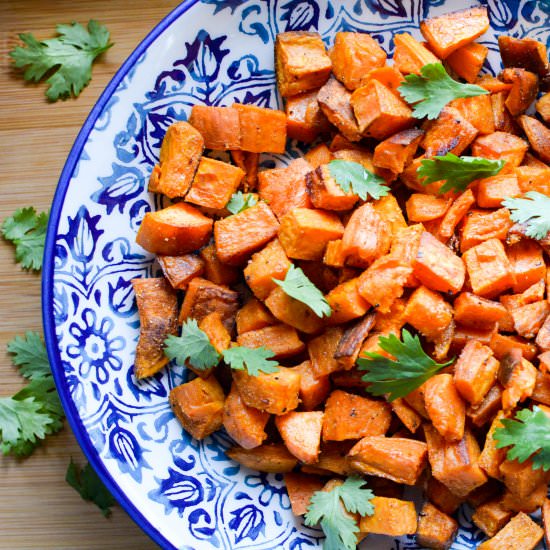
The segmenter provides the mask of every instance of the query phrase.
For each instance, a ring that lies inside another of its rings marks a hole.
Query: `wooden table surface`
[[[63,165],[78,131],[101,92],[120,65],[152,27],[179,2],[172,0],[0,0],[0,220],[4,219],[18,207],[32,205],[39,210],[48,210]],[[115,507],[112,517],[106,520],[95,506],[84,501],[63,479],[71,456],[82,465],[85,460],[70,429],[67,425],[60,434],[52,437],[29,458],[22,460],[0,456],[0,548],[12,550],[29,549],[150,549],[156,547],[119,506]],[[11,68],[7,54],[17,42],[17,33],[32,32],[39,39],[52,37],[56,24],[74,21],[85,23],[93,17],[108,27],[115,45],[94,65],[92,81],[77,99],[48,104],[44,95],[45,85],[26,84],[19,74]],[[40,276],[22,271],[14,261],[13,247],[0,238],[0,396],[11,395],[24,384],[5,351],[7,342],[28,330],[41,330],[41,309]]]

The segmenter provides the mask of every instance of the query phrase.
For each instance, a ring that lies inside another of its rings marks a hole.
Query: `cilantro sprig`
[[[240,190],[232,195],[226,206],[227,210],[232,214],[237,214],[257,204],[257,200],[256,196],[250,193],[242,193]]]
[[[81,470],[71,459],[65,476],[66,482],[79,493],[83,500],[93,502],[101,511],[104,517],[109,517],[111,514],[111,507],[116,504],[116,501],[100,479],[95,471],[88,462]]]
[[[106,27],[91,19],[86,28],[78,23],[56,25],[57,37],[41,41],[37,40],[32,34],[20,34],[19,37],[25,45],[16,47],[9,54],[14,61],[15,67],[24,69],[23,75],[26,81],[39,81],[47,76],[48,89],[46,93],[47,98],[52,101],[78,95],[91,79],[92,64],[96,57],[110,48],[113,44],[109,42],[110,34]]]
[[[32,207],[24,207],[16,210],[13,215],[5,219],[2,226],[2,233],[5,239],[12,242],[15,246],[15,251],[16,261],[20,263],[23,268],[37,271],[41,269],[48,219],[48,213],[44,212],[37,214],[36,210]]]
[[[444,180],[445,184],[440,188],[439,192],[442,193],[452,190],[460,192],[465,190],[469,183],[477,179],[493,176],[499,173],[506,163],[502,160],[491,160],[480,157],[462,156],[458,157],[452,153],[448,153],[443,156],[436,156],[431,159],[423,159],[417,171],[423,185]]]
[[[359,528],[355,519],[345,512],[353,514],[357,513],[363,516],[374,514],[374,507],[371,501],[374,495],[370,489],[364,488],[365,480],[355,477],[348,477],[343,484],[334,486],[330,491],[316,491],[311,498],[310,504],[305,515],[305,524],[310,527],[320,523],[326,538],[323,545],[323,550],[355,550],[357,543],[357,535]]]
[[[320,290],[315,286],[305,274],[302,269],[291,264],[284,280],[272,279],[276,284],[280,286],[287,295],[307,305],[319,317],[325,316],[328,317],[332,314],[332,309]]]
[[[275,356],[274,352],[262,346],[258,348],[249,348],[241,346],[232,347],[219,354],[211,343],[207,334],[199,328],[196,319],[188,319],[182,326],[180,336],[169,335],[165,340],[164,352],[169,359],[173,359],[179,364],[184,364],[188,361],[191,366],[198,370],[204,371],[216,366],[222,358],[234,370],[245,370],[252,376],[257,376],[261,373],[268,373],[279,372],[278,363],[270,359]]]
[[[471,97],[488,94],[487,90],[477,85],[460,83],[450,77],[441,63],[431,63],[422,67],[420,75],[412,74],[405,76],[405,82],[398,87],[398,91],[409,104],[414,104],[413,113],[414,117],[420,119],[426,117],[430,119],[436,119],[445,106],[451,101],[458,98]]]
[[[366,200],[369,195],[376,200],[388,194],[389,190],[384,179],[368,170],[360,163],[337,159],[339,160],[333,160],[328,163],[329,170],[331,175],[344,192],[348,193],[350,191],[359,196],[362,200]]]
[[[510,447],[507,453],[507,458],[522,463],[532,457],[533,469],[541,468],[545,471],[550,470],[550,417],[536,405],[532,410],[526,408],[517,412],[515,419],[504,419],[500,421],[503,426],[496,429],[494,433],[497,448]]]
[[[521,224],[525,224],[526,228],[525,234],[528,237],[539,240],[546,238],[550,230],[550,198],[543,194],[535,191],[530,191],[520,198],[507,198],[501,204],[510,210],[510,216],[513,221]]]
[[[418,335],[412,335],[408,330],[402,329],[402,341],[393,334],[379,337],[379,345],[381,349],[392,355],[393,359],[384,356],[378,353],[367,352],[357,360],[359,370],[368,371],[361,379],[370,384],[366,390],[376,396],[388,394],[388,402],[405,396],[417,388],[443,368],[451,364],[454,359],[442,364],[436,362],[426,354],[421,345]]]

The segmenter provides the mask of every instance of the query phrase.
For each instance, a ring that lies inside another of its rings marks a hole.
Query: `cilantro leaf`
[[[101,511],[104,517],[110,516],[111,512],[111,507],[116,504],[116,501],[100,479],[94,470],[88,462],[85,467],[80,470],[71,458],[66,474],[66,482],[77,491],[84,500],[93,502]]]
[[[311,498],[309,507],[305,515],[305,524],[310,527],[320,523],[326,538],[323,545],[324,550],[355,550],[357,543],[357,535],[359,528],[355,519],[346,512],[351,514],[358,513],[363,516],[374,514],[374,507],[371,501],[374,496],[371,490],[363,488],[365,484],[364,480],[354,477],[350,477],[345,480],[343,484],[334,486],[330,491],[316,491]]]
[[[16,336],[12,341],[8,343],[7,349],[9,353],[13,355],[12,360],[13,364],[19,367],[20,374],[29,379],[33,379],[47,376],[51,374],[50,366],[45,346],[40,336],[37,332],[28,331],[24,338],[20,336]]]
[[[515,222],[526,225],[526,236],[534,239],[541,240],[547,237],[550,227],[550,198],[543,194],[535,191],[529,191],[521,198],[508,198],[503,201],[502,205],[509,209],[511,219]]]
[[[328,163],[330,174],[343,191],[347,193],[351,191],[365,201],[369,195],[376,200],[388,194],[389,190],[384,179],[366,169],[359,163],[351,161],[341,160],[333,160]]]
[[[164,342],[165,345],[164,350],[166,356],[170,359],[175,359],[178,364],[183,365],[188,361],[196,370],[206,370],[217,365],[220,359],[220,355],[211,343],[206,333],[198,327],[196,319],[188,319],[182,326],[180,336],[169,335]]]
[[[12,216],[5,219],[2,228],[2,233],[4,238],[12,242],[16,248],[16,261],[19,262],[24,269],[40,270],[42,266],[42,261],[48,218],[48,213],[43,212],[38,215],[33,207],[27,207],[16,210]]]
[[[494,435],[497,448],[511,447],[507,453],[507,458],[522,463],[532,456],[533,469],[541,468],[545,471],[550,470],[550,418],[536,405],[532,410],[526,408],[517,412],[515,419],[504,419],[500,421],[503,426],[496,429]]]
[[[328,317],[333,313],[330,306],[320,290],[314,285],[304,273],[302,269],[291,264],[284,280],[272,279],[275,283],[281,287],[287,295],[307,305],[319,317],[326,316]]]
[[[232,195],[226,206],[227,210],[233,214],[237,214],[257,204],[257,200],[256,196],[250,193],[243,194],[240,190]]]
[[[431,159],[423,159],[420,166],[417,170],[419,177],[424,178],[421,182],[424,185],[435,182],[445,180],[446,182],[438,192],[443,193],[451,190],[460,191],[464,191],[469,183],[477,179],[489,177],[498,174],[506,162],[502,160],[490,160],[480,157],[463,156],[459,157],[451,153],[441,156],[436,156]]]
[[[388,400],[392,401],[398,398],[406,396],[443,368],[451,364],[454,359],[442,364],[436,362],[424,352],[418,337],[403,329],[401,342],[394,334],[379,337],[379,344],[382,350],[392,355],[395,359],[388,358],[378,353],[368,352],[357,361],[359,370],[368,371],[362,378],[363,381],[371,383],[366,390],[376,396],[388,394]]]
[[[460,83],[450,77],[441,63],[431,63],[422,67],[421,75],[411,74],[405,76],[405,83],[399,86],[398,90],[404,99],[410,104],[414,104],[413,113],[415,118],[421,118],[436,119],[445,106],[451,101],[458,98],[478,96],[490,93],[480,86]]]
[[[24,68],[24,80],[38,81],[48,75],[46,82],[50,85],[45,95],[51,101],[68,98],[71,94],[77,97],[91,79],[91,70],[94,59],[113,45],[109,41],[109,31],[95,20],[89,20],[86,30],[81,24],[74,22],[69,25],[57,25],[56,29],[59,36],[39,42],[32,34],[20,34],[19,38],[23,41],[24,46],[17,46],[9,54],[13,59],[17,68]]]
[[[228,349],[223,352],[224,361],[233,369],[238,370],[246,370],[250,376],[257,376],[262,372],[267,374],[279,372],[278,361],[269,360],[275,355],[274,352],[262,346],[254,349],[240,346],[236,346]]]

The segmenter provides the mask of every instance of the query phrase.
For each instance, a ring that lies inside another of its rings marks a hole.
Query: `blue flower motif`
[[[310,547],[316,546],[316,544],[310,540],[306,539],[302,537],[298,536],[290,542],[289,549],[290,550],[304,550],[305,547]]]
[[[235,10],[243,4],[243,0],[202,0],[203,3],[208,4],[214,5],[215,7],[213,14],[214,15],[223,10],[227,8],[231,9],[231,14],[233,14]]]
[[[68,218],[69,229],[67,233],[59,235],[59,240],[66,242],[72,257],[76,262],[87,263],[93,258],[96,246],[96,242],[99,237],[104,231],[98,227],[101,217],[100,215],[95,216],[91,216],[85,206],[81,206],[74,218]]]
[[[502,30],[509,30],[517,24],[518,3],[517,0],[508,0],[507,2],[503,2],[500,0],[487,0],[487,5],[491,24],[494,28]]]
[[[269,506],[273,498],[279,499],[275,506],[284,509],[290,509],[290,504],[285,486],[282,483],[282,477],[279,473],[274,476],[276,481],[280,482],[280,486],[276,486],[270,483],[268,474],[260,472],[257,474],[253,474],[245,476],[245,484],[252,488],[261,487],[262,489],[258,498],[258,502],[264,506]]]
[[[195,40],[191,43],[186,43],[186,56],[183,60],[175,62],[173,66],[183,65],[187,68],[193,79],[198,82],[209,83],[217,78],[222,60],[229,53],[229,49],[222,49],[222,44],[227,38],[227,36],[221,36],[217,38],[212,38],[205,29],[199,31]]]
[[[125,207],[128,202],[141,194],[145,186],[145,181],[146,177],[138,168],[112,163],[112,175],[98,178],[102,188],[92,194],[91,198],[96,202],[105,206],[108,215],[117,207],[122,214]]]
[[[400,0],[365,0],[370,10],[374,13],[378,13],[382,14],[386,19],[388,16],[395,17],[405,17],[407,13],[404,3]],[[357,12],[357,6],[353,9]]]
[[[130,280],[127,280],[122,277],[119,277],[115,284],[108,282],[108,288],[109,304],[113,312],[122,317],[128,317],[134,314],[136,309],[133,288]]]
[[[54,318],[57,324],[64,323],[68,318],[69,300],[68,295],[66,289],[63,285],[57,285],[53,286],[53,306]],[[78,297],[75,298],[78,300]]]
[[[287,21],[285,31],[295,31],[302,30],[306,31],[312,28],[316,29],[318,25],[319,14],[320,12],[318,2],[311,0],[291,0],[282,6],[282,9],[287,11],[281,17],[282,20]]]
[[[155,478],[155,481],[159,484],[157,488],[148,493],[150,498],[164,505],[166,514],[170,514],[174,509],[182,517],[186,508],[195,506],[204,500],[204,490],[200,482],[194,477],[184,474],[173,468],[168,468],[168,477],[164,479]]]
[[[108,436],[108,447],[110,456],[117,460],[118,466],[122,473],[129,473],[136,481],[141,481],[143,468],[152,469],[143,456],[143,452],[148,452],[138,442],[132,433],[115,423]]]
[[[91,309],[85,309],[82,314],[82,324],[75,322],[69,326],[69,333],[75,342],[67,346],[67,355],[73,360],[82,378],[87,379],[92,375],[101,384],[105,384],[109,379],[110,371],[119,371],[122,366],[122,361],[116,353],[122,350],[125,346],[125,340],[121,337],[109,337],[114,327],[113,319],[106,317],[98,322],[96,312]]]
[[[162,397],[167,397],[168,391],[162,383],[163,373],[159,372],[152,376],[138,381],[134,376],[133,367],[132,365],[127,371],[126,378],[126,388],[129,388],[137,400],[143,399],[150,401],[155,396]]]
[[[250,538],[253,542],[257,539],[259,535],[265,533],[265,523],[263,513],[262,511],[252,504],[247,504],[241,508],[231,511],[232,518],[228,524],[229,528],[235,532],[235,544],[239,543],[246,538]]]

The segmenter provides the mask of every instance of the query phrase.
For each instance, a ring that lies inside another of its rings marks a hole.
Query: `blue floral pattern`
[[[162,206],[162,200],[147,193],[147,181],[158,154],[165,130],[174,120],[185,120],[193,104],[229,105],[236,101],[274,107],[283,105],[275,90],[272,41],[278,32],[293,30],[318,30],[329,45],[337,30],[357,30],[369,32],[391,53],[393,33],[407,31],[419,37],[418,24],[422,18],[476,3],[439,0],[351,0],[347,1],[281,0],[202,0],[172,22],[132,65],[96,119],[73,172],[63,202],[49,261],[53,267],[51,302],[44,307],[54,323],[64,385],[84,428],[84,434],[115,483],[156,531],[156,539],[163,547],[191,549],[270,549],[309,550],[320,547],[322,532],[307,527],[292,515],[282,476],[256,473],[229,461],[223,451],[232,443],[223,431],[199,443],[184,433],[170,410],[167,397],[170,389],[186,380],[185,370],[175,367],[142,382],[133,378],[132,367],[139,326],[130,279],[157,275],[158,269],[152,258],[135,244],[135,233],[146,211]],[[482,40],[492,49],[486,70],[497,71],[496,36],[504,31],[516,36],[529,36],[550,44],[550,3],[546,0],[480,0],[490,11],[492,28]],[[465,510],[460,517],[461,528],[453,550],[475,549],[482,537]],[[369,538],[365,547],[381,550],[418,549],[413,536],[394,540]],[[296,143],[289,144],[287,155],[263,155],[262,166],[285,163],[300,153]]]

